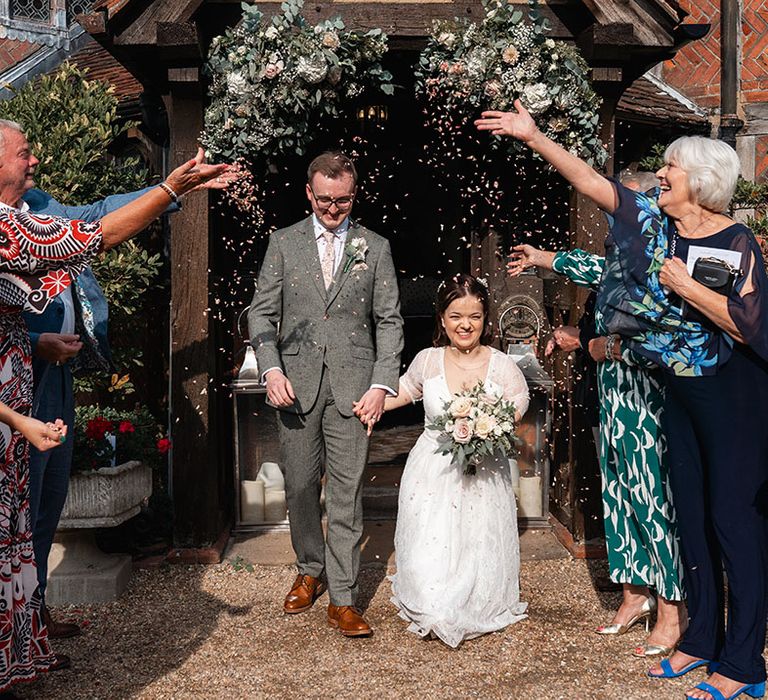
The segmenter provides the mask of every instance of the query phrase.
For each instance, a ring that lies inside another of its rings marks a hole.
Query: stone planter
[[[132,571],[131,558],[127,555],[108,555],[100,551],[95,542],[95,529],[116,526],[139,513],[142,502],[152,494],[152,473],[150,468],[135,460],[115,467],[103,468],[94,472],[75,473],[71,476],[68,495],[48,562],[48,581],[45,600],[52,605],[94,603],[115,600],[126,588]]]

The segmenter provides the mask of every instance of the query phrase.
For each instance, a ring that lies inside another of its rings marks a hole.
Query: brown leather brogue
[[[314,603],[326,590],[326,585],[320,579],[307,575],[299,574],[285,600],[284,605],[284,611],[289,614],[294,614],[303,612],[310,609]]]
[[[72,623],[58,622],[53,619],[47,606],[42,606],[42,615],[43,621],[47,628],[49,639],[59,639],[75,637],[81,634],[81,628],[76,624]]]
[[[328,620],[330,625],[339,629],[342,635],[347,637],[370,636],[372,633],[372,629],[365,620],[359,610],[352,606],[336,606],[329,603],[328,612]]]

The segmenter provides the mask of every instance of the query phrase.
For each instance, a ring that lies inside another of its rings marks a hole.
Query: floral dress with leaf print
[[[29,415],[31,411],[33,384],[29,334],[21,311],[42,312],[52,298],[61,293],[100,250],[102,241],[100,225],[30,214],[3,206],[0,210],[0,400],[19,413]],[[29,445],[23,435],[0,422],[0,603],[0,692],[5,691],[15,683],[34,679],[39,672],[47,670],[55,660],[48,644],[47,631],[43,623],[32,540],[29,501]]]
[[[608,360],[597,364],[600,404],[600,458],[605,535],[611,579],[615,582],[654,587],[662,598],[675,601],[683,599],[682,572],[675,513],[665,459],[665,444],[660,425],[664,399],[661,372],[646,360],[628,350],[623,350],[621,362]],[[580,285],[598,289],[605,275],[611,275],[611,267],[604,258],[579,250],[556,253],[553,269]],[[607,335],[598,295],[595,319],[598,335]]]

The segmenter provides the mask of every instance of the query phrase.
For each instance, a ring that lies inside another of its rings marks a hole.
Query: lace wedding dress
[[[451,455],[435,454],[437,432],[425,428],[408,457],[400,486],[398,515],[395,538],[396,573],[390,577],[393,595],[391,599],[399,610],[400,617],[411,623],[408,630],[424,637],[432,633],[454,649],[464,640],[501,629],[524,618],[527,604],[519,601],[519,546],[515,500],[508,460],[489,460],[478,467],[476,475],[464,476],[462,468],[451,463]],[[424,398],[425,426],[443,411],[444,403],[451,398],[445,375],[444,348],[430,348],[420,352],[400,381],[400,389],[406,391],[414,401]],[[521,415],[528,407],[528,392],[525,380],[513,359],[492,348],[485,384],[486,389],[495,391],[514,403]]]

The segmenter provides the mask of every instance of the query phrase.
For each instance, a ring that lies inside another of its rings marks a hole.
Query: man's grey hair
[[[0,152],[4,151],[5,143],[5,132],[8,130],[16,131],[23,134],[24,130],[22,126],[18,123],[14,121],[4,119],[0,119]]]
[[[627,170],[621,173],[619,180],[623,185],[639,192],[646,192],[658,186],[660,181],[658,177],[653,173],[648,171],[640,171],[632,172]]]

